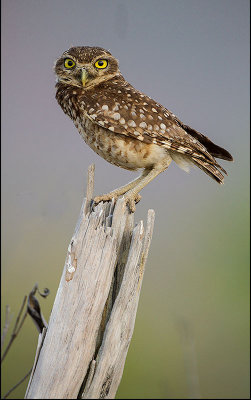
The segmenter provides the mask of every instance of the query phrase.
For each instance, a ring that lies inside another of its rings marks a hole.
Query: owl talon
[[[125,195],[124,198],[128,206],[131,213],[134,213],[136,210],[136,204],[140,201],[141,197],[141,195],[137,194],[127,194],[129,195]]]
[[[142,196],[139,194],[137,194],[135,198],[135,204],[136,204],[141,200]]]

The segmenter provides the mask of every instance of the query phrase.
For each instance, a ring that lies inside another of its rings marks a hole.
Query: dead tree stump
[[[32,374],[27,389],[25,399],[78,399],[114,398],[122,376],[127,353],[133,332],[144,270],[152,235],[154,220],[154,211],[149,209],[145,233],[142,220],[134,228],[134,215],[129,212],[123,198],[115,202],[101,203],[94,208],[91,207],[94,183],[94,164],[88,168],[88,182],[87,195],[83,202],[76,228],[70,243],[63,272],[50,318],[47,332],[40,336]]]

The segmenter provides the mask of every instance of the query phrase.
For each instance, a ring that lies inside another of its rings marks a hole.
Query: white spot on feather
[[[121,118],[120,113],[114,113],[113,118],[115,120],[119,120]]]
[[[132,120],[129,120],[128,123],[128,125],[132,127],[136,127],[136,123]]]

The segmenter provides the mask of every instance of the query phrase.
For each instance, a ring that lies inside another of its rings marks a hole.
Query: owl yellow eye
[[[71,59],[68,58],[64,60],[64,64],[65,68],[69,68],[68,69],[72,68],[77,64]]]
[[[104,59],[101,59],[95,62],[95,67],[101,69],[103,69],[107,67],[108,63],[108,61]]]

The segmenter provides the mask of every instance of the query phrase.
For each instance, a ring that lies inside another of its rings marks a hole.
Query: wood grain
[[[63,272],[53,307],[45,337],[29,383],[25,398],[32,399],[77,399],[114,398],[121,379],[128,349],[133,333],[143,274],[152,235],[154,220],[154,211],[149,209],[145,235],[142,220],[134,228],[134,215],[130,214],[123,198],[115,202],[101,203],[92,210],[92,200],[94,181],[94,166],[90,166],[89,171],[87,195],[83,202],[74,234],[69,245]]]

